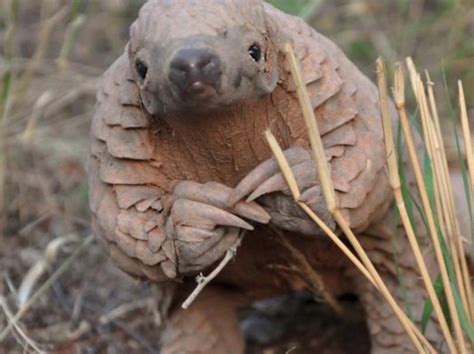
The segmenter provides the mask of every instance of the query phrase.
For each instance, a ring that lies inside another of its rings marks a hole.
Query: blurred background
[[[90,234],[87,198],[87,176],[85,168],[88,148],[88,130],[95,103],[95,93],[102,73],[122,51],[127,40],[129,27],[144,0],[0,0],[0,293],[1,297],[0,330],[6,327],[6,314],[17,312],[18,300],[23,301],[36,290],[66,261],[81,242]],[[372,79],[375,75],[375,59],[381,55],[390,63],[412,56],[420,69],[428,69],[434,82],[444,119],[456,114],[456,81],[462,78],[471,115],[474,102],[474,0],[274,0],[270,2],[288,12],[301,17],[344,49],[348,56]],[[156,289],[128,278],[111,266],[96,243],[83,246],[87,249],[66,268],[64,276],[53,282],[51,288],[38,297],[20,322],[25,331],[26,339],[16,332],[0,343],[0,353],[22,352],[29,339],[44,349],[62,353],[127,353],[131,351],[157,353],[156,341],[159,318],[153,312]],[[322,341],[316,341],[312,349],[322,353],[346,353],[343,343],[351,328],[361,325],[354,319],[337,328],[341,321],[327,316],[324,325],[314,325],[326,329]],[[257,347],[267,353],[304,352],[302,344],[273,335],[268,342],[278,337],[281,344],[271,346],[263,340]],[[367,343],[360,343],[361,352],[367,352]],[[325,311],[318,309],[319,317],[324,317]]]

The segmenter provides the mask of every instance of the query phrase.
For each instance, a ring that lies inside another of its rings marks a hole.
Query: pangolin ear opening
[[[279,76],[278,70],[277,57],[274,52],[267,57],[267,60],[263,72],[259,75],[256,83],[259,90],[263,91],[264,94],[268,94],[272,92],[275,88],[277,84]]]
[[[159,103],[157,98],[151,93],[146,91],[142,91],[141,94],[142,101],[144,106],[146,110],[149,114],[154,116],[158,114],[160,109]]]
[[[278,57],[279,59],[284,44],[285,38],[281,32],[278,25],[268,16],[265,16],[265,23],[266,33],[264,34],[265,38],[265,46],[266,50],[265,54],[265,63],[264,72],[259,77],[257,84],[261,90],[268,94],[274,91],[279,79],[278,64]]]

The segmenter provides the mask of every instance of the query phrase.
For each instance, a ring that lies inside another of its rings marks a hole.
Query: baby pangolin
[[[292,244],[300,250],[323,277],[328,290],[336,296],[346,293],[357,293],[364,307],[370,331],[373,352],[406,353],[414,350],[396,317],[377,292],[294,203],[264,138],[263,130],[270,128],[284,148],[305,200],[332,228],[337,228],[326,208],[309,148],[307,133],[283,51],[283,45],[289,41],[297,53],[322,137],[340,207],[399,302],[409,304],[415,319],[420,319],[424,300],[423,289],[405,237],[397,237],[397,247],[393,247],[394,226],[391,191],[385,169],[384,143],[376,88],[346,57],[338,47],[297,18],[285,14],[260,0],[150,0],[143,7],[131,30],[126,50],[105,73],[97,98],[97,106],[92,125],[90,171],[90,203],[93,216],[93,229],[116,264],[132,276],[157,282],[162,289],[175,288],[165,301],[173,303],[161,340],[162,353],[244,353],[244,342],[239,330],[236,308],[251,301],[305,288],[305,283],[295,274],[276,270],[292,264],[288,252],[274,237],[269,224],[280,229]],[[189,311],[179,310],[179,303],[195,284],[194,276],[209,269],[222,257],[244,230],[246,234],[236,258],[200,296]],[[439,348],[442,342],[435,322],[428,325],[427,336]],[[396,274],[398,268],[404,275],[407,298],[402,299]],[[395,266],[393,251],[399,252]]]

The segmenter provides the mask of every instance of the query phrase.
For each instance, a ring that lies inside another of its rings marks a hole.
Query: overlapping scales
[[[176,277],[176,255],[172,241],[166,239],[164,231],[164,219],[159,217],[163,209],[161,202],[163,191],[159,186],[163,178],[152,162],[156,146],[150,126],[150,119],[141,108],[137,90],[134,83],[125,74],[127,70],[127,62],[124,55],[111,66],[104,76],[103,83],[98,95],[98,102],[92,125],[92,142],[90,167],[91,209],[95,218],[95,231],[107,244],[107,248],[113,260],[125,271],[135,276],[149,278],[157,282]]]

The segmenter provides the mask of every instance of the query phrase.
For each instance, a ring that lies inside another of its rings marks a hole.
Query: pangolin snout
[[[217,55],[207,49],[181,49],[175,55],[170,64],[169,78],[172,84],[175,85],[182,95],[205,96],[211,95],[215,93],[221,80],[222,72],[222,66],[221,61]]]

